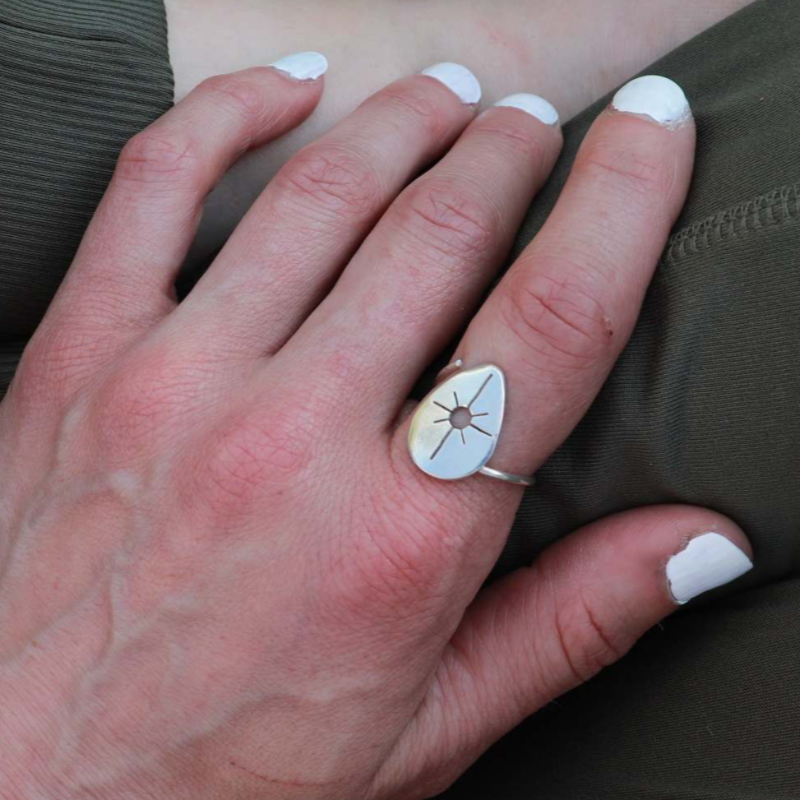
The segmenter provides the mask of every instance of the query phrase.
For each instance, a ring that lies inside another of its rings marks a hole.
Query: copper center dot
[[[470,426],[472,419],[472,413],[467,407],[459,406],[452,411],[450,417],[450,422],[453,427],[459,430],[462,430]]]

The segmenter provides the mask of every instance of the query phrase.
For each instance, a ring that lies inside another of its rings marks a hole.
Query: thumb
[[[543,705],[586,680],[624,655],[641,635],[676,608],[701,593],[734,580],[752,568],[752,550],[746,537],[733,522],[709,510],[678,505],[649,507],[621,513],[592,524],[550,546],[529,568],[519,569],[478,594],[445,651],[431,694],[422,705],[406,741],[395,752],[405,774],[417,774],[425,787],[440,792],[499,737]]]

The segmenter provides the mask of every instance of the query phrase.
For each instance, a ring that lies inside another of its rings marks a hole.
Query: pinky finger
[[[734,523],[710,510],[678,505],[637,508],[594,523],[551,546],[530,568],[520,569],[482,591],[469,608],[443,656],[433,688],[400,746],[379,779],[389,784],[415,773],[429,794],[444,790],[491,744],[529,715],[622,657],[647,630],[696,595],[732,581],[752,568],[752,550],[746,537]]]

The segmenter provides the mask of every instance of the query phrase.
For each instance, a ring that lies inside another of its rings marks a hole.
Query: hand
[[[530,713],[620,657],[642,633],[693,595],[749,568],[749,544],[737,526],[711,511],[679,506],[633,510],[594,524],[555,545],[533,565],[479,591],[505,541],[522,489],[479,475],[452,482],[433,479],[414,466],[407,449],[410,388],[474,309],[559,152],[560,130],[515,107],[494,108],[479,116],[439,79],[418,74],[387,87],[281,169],[188,298],[177,306],[172,287],[210,189],[238,154],[283,134],[309,114],[322,93],[322,80],[299,82],[267,67],[212,79],[129,143],[71,269],[28,349],[0,412],[0,559],[0,729],[3,800],[298,798],[302,800],[424,798],[447,786],[492,742]],[[506,425],[492,464],[513,473],[533,473],[569,434],[595,397],[632,329],[643,294],[690,181],[695,131],[675,89],[659,82],[643,100],[641,90],[596,120],[551,220],[475,315],[455,354],[469,366],[496,362],[509,378]],[[659,90],[671,96],[671,125],[632,111],[664,112]],[[410,178],[444,153],[443,160],[404,189]],[[469,75],[451,71],[469,91],[477,90]]]

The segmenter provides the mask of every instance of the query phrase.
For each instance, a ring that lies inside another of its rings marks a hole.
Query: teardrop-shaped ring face
[[[413,416],[409,434],[409,450],[414,463],[427,474],[440,479],[455,480],[474,474],[487,464],[495,450],[502,425],[505,407],[505,379],[501,370],[493,365],[483,365],[470,369],[461,371],[436,386],[421,402]]]

